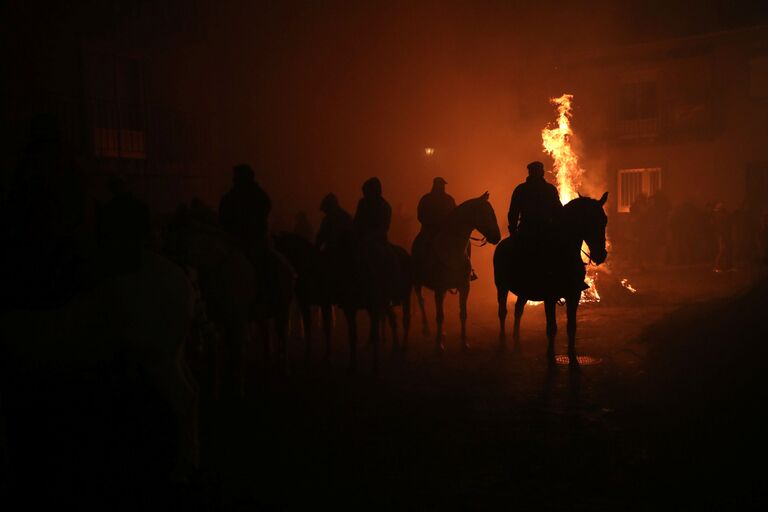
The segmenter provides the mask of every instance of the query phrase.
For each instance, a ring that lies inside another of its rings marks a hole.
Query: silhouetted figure
[[[562,208],[556,187],[545,180],[543,163],[535,161],[527,165],[529,175],[525,182],[517,186],[512,195],[508,214],[509,230],[511,234],[518,231],[525,234],[538,235],[548,230],[554,217]]]
[[[106,260],[108,276],[137,270],[141,264],[141,254],[151,238],[151,220],[149,210],[146,204],[135,197],[127,188],[124,182],[119,178],[114,176],[109,179],[108,187],[113,197],[99,210],[97,222],[97,238]]]
[[[443,224],[450,213],[456,206],[454,198],[450,195],[446,193],[445,186],[448,183],[441,177],[434,177],[432,190],[420,199],[417,209],[417,217],[421,225],[421,231],[428,240],[432,239]]]
[[[56,117],[49,115],[40,115],[33,119],[28,142],[14,175],[0,215],[0,242],[4,248],[0,257],[2,280],[2,304],[12,307],[29,307],[46,306],[66,300],[85,283],[82,254],[80,245],[85,215],[85,203],[82,178],[73,158],[62,147]]]
[[[271,208],[271,201],[268,195],[255,181],[253,169],[248,164],[241,164],[233,167],[233,178],[232,187],[222,198],[219,208],[219,219],[222,226],[249,257],[255,258],[260,251],[258,249],[267,246],[268,219]]]
[[[315,241],[316,246],[322,250],[333,250],[340,247],[345,238],[351,233],[353,225],[352,216],[340,206],[337,198],[333,193],[329,193],[323,199],[320,207],[321,211],[325,214],[321,222]]]
[[[388,241],[387,236],[390,226],[392,210],[388,202],[383,198],[381,182],[378,178],[374,177],[367,180],[362,186],[363,196],[358,203],[354,219],[354,229],[357,235],[361,240],[370,241],[384,245]]]
[[[314,241],[315,235],[314,230],[305,211],[301,211],[296,215],[293,233],[298,235],[310,242]]]

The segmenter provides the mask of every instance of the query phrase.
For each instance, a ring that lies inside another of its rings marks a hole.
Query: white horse
[[[197,408],[197,389],[184,360],[183,347],[190,331],[193,316],[193,291],[182,269],[157,253],[144,250],[141,265],[136,271],[105,279],[89,290],[73,297],[63,306],[45,310],[12,310],[0,316],[0,337],[7,366],[13,369],[17,378],[60,372],[65,373],[91,369],[127,353],[144,369],[151,382],[174,413],[177,425],[177,462],[174,476],[181,478],[198,465]]]

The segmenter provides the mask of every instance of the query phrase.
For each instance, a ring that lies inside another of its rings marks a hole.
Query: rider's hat
[[[527,170],[528,168],[529,173],[537,172],[542,173],[544,172],[544,165],[542,162],[538,161],[533,161],[527,165]]]
[[[445,185],[448,183],[447,182],[444,178],[440,177],[435,177],[433,180],[433,185]]]

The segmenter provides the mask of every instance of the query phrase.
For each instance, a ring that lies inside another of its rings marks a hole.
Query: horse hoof
[[[445,348],[442,342],[437,342],[435,348],[435,353],[440,354],[444,353],[445,349]]]
[[[468,343],[464,342],[462,344],[462,352],[466,353],[469,351],[470,347]]]

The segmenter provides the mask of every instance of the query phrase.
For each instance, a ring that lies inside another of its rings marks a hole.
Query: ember
[[[636,293],[638,291],[629,283],[627,278],[625,278],[620,281],[621,286],[623,287],[632,293]]]

